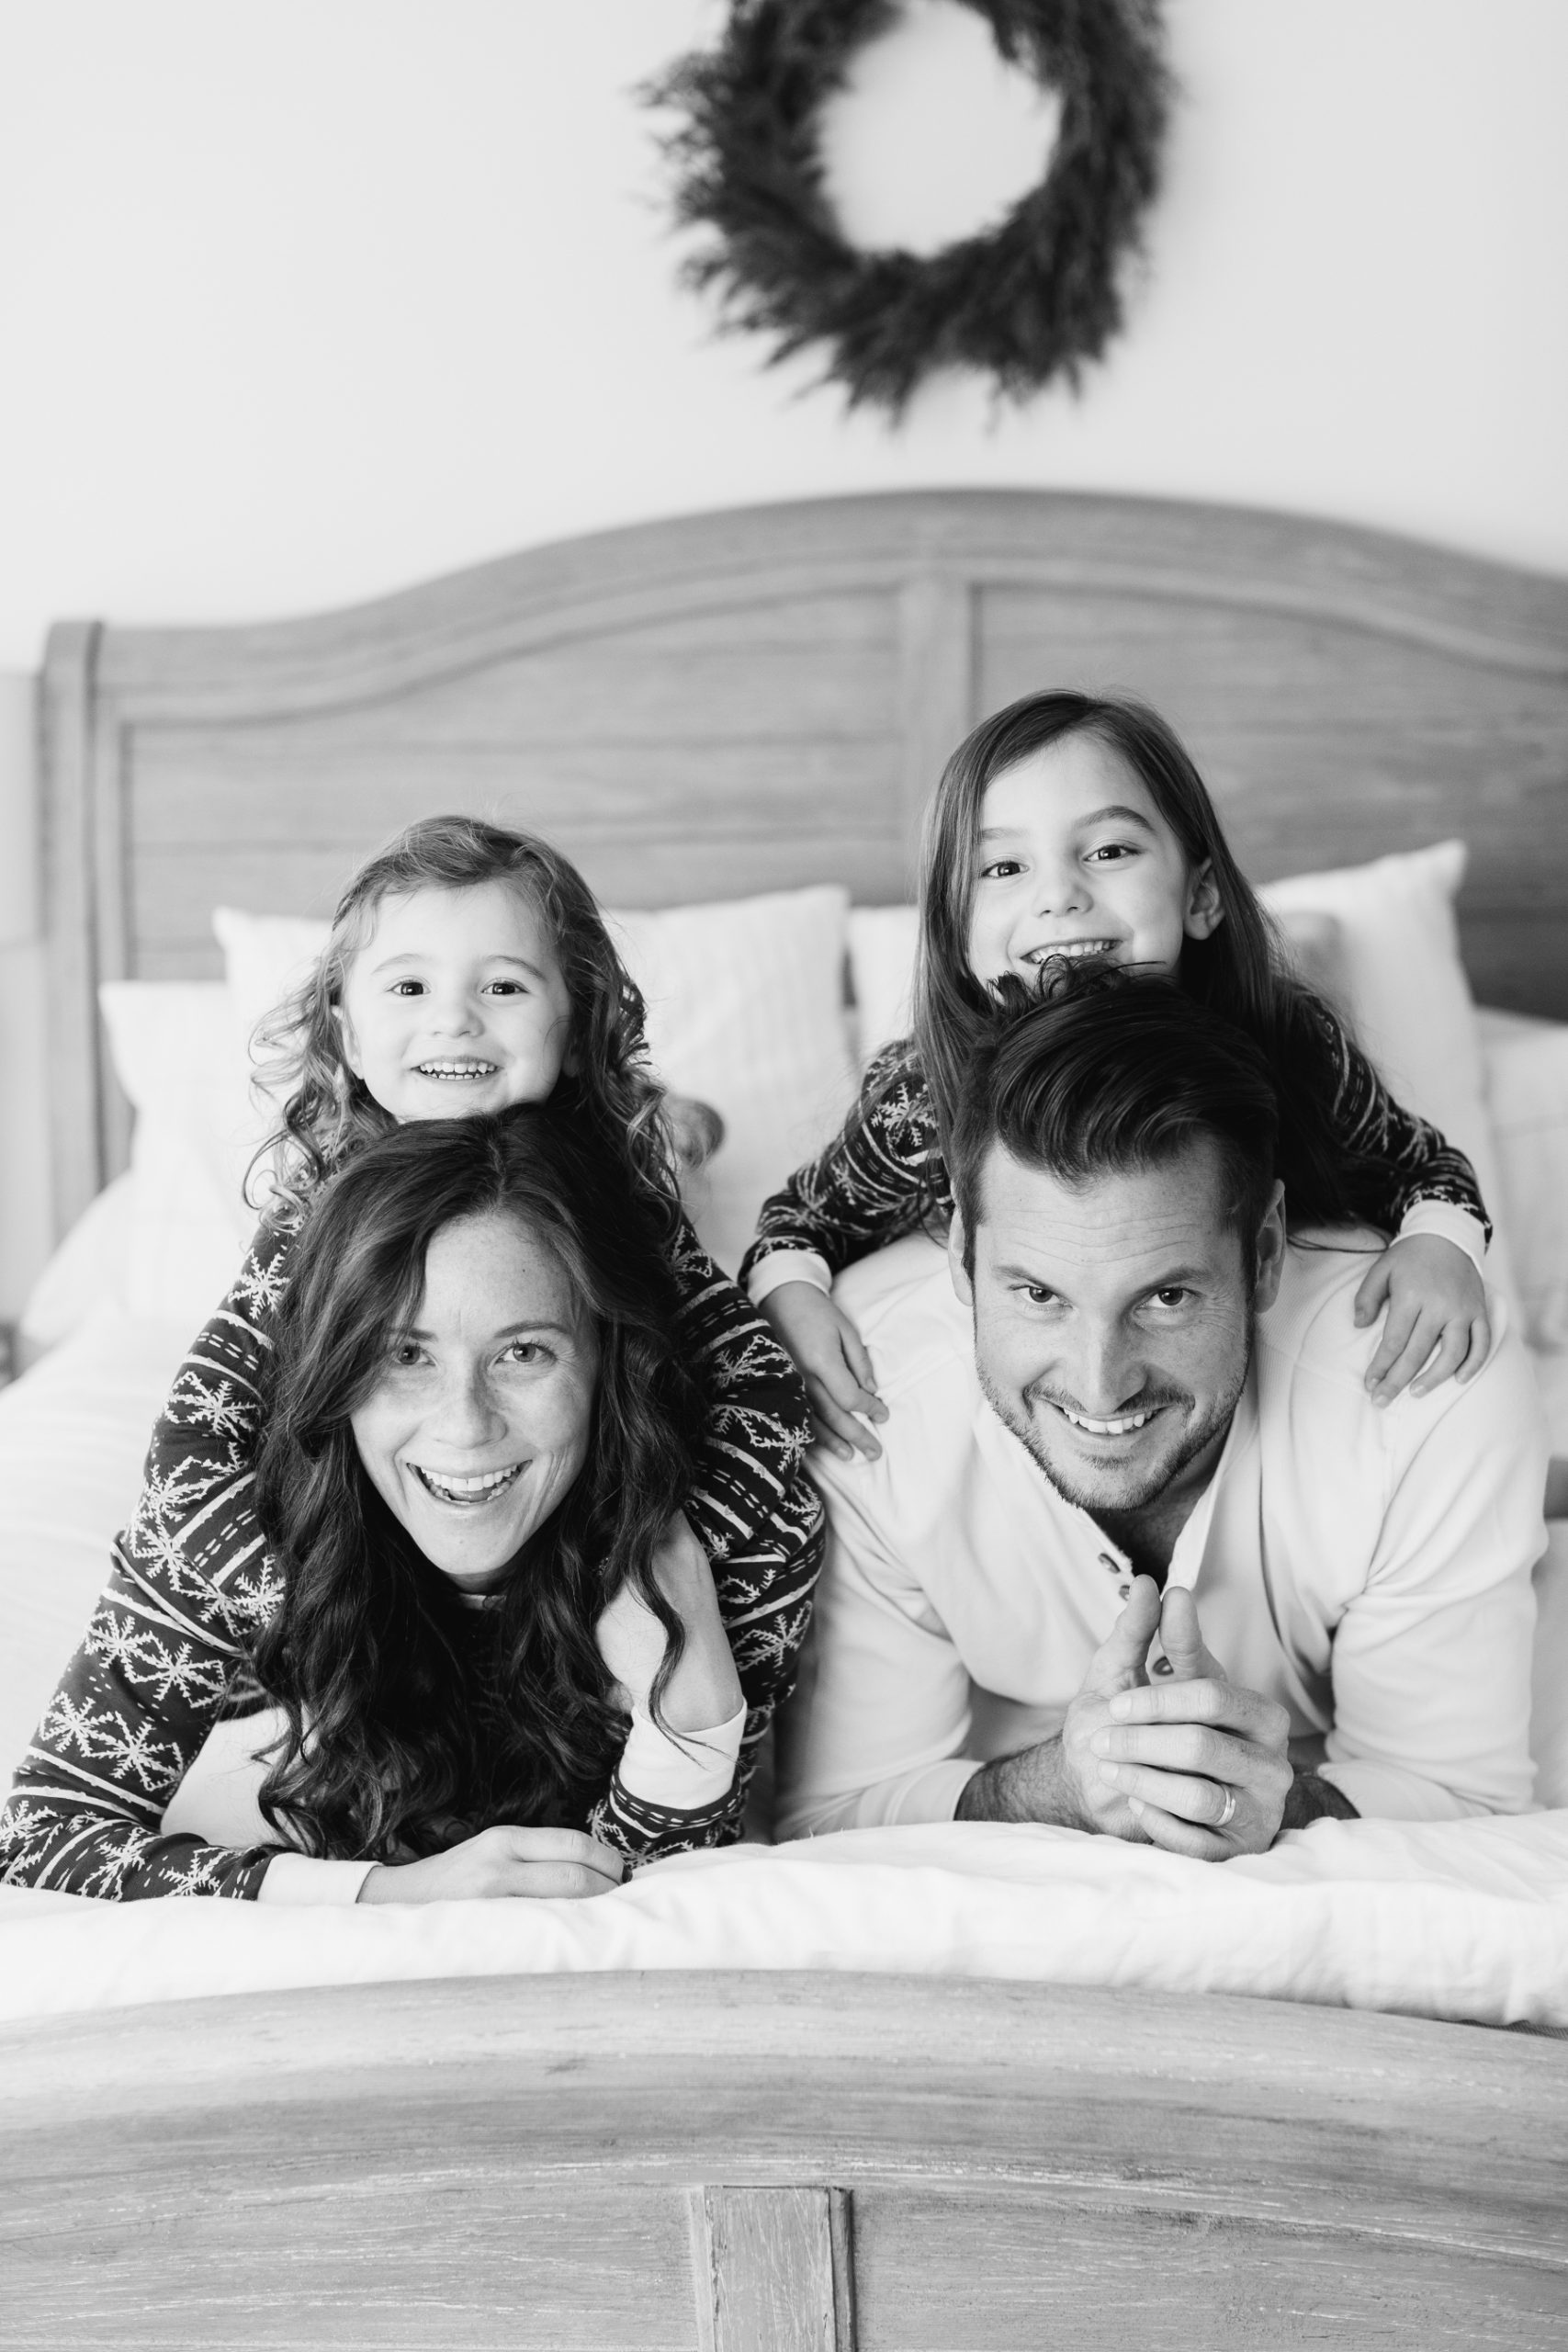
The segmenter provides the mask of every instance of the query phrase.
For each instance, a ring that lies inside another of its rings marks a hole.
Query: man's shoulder
[[[931,1385],[973,1385],[974,1377],[973,1337],[969,1313],[954,1294],[944,1248],[925,1235],[912,1235],[856,1262],[834,1283],[833,1299],[855,1325],[873,1357],[882,1395],[890,1403],[895,1395],[909,1396]]]
[[[1519,1387],[1533,1394],[1530,1373],[1500,1295],[1487,1293],[1495,1339],[1486,1363],[1472,1381],[1461,1386],[1450,1378],[1420,1400],[1405,1392],[1393,1408],[1375,1408],[1366,1391],[1366,1373],[1382,1335],[1382,1317],[1364,1327],[1355,1320],[1355,1298],[1372,1261],[1385,1246],[1378,1236],[1335,1232],[1292,1239],[1277,1299],[1258,1324],[1258,1342],[1265,1396],[1289,1390],[1293,1409],[1311,1414],[1314,1402],[1353,1420],[1367,1442],[1382,1453],[1402,1453],[1424,1442],[1433,1425],[1463,1405],[1475,1413],[1480,1399],[1502,1408]]]

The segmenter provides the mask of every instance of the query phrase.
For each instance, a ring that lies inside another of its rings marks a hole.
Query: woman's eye
[[[397,1344],[392,1351],[390,1359],[395,1368],[403,1369],[415,1367],[423,1362],[423,1352],[416,1341],[405,1341]]]
[[[518,1340],[511,1343],[503,1353],[502,1362],[531,1367],[546,1363],[549,1360],[549,1351],[541,1343]]]

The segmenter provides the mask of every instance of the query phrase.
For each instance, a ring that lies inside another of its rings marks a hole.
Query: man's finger
[[[1201,1828],[1144,1799],[1129,1800],[1132,1815],[1147,1841],[1173,1853],[1206,1862],[1228,1860],[1233,1849],[1224,1837]]]
[[[1226,1804],[1229,1797],[1241,1795],[1235,1788],[1209,1778],[1181,1774],[1134,1764],[1104,1763],[1099,1768],[1101,1781],[1119,1792],[1131,1804],[1134,1799],[1152,1805],[1193,1825],[1219,1834],[1222,1825],[1234,1819],[1238,1804]]]
[[[1095,1654],[1084,1677],[1083,1691],[1100,1697],[1129,1690],[1144,1681],[1147,1650],[1159,1623],[1160,1596],[1152,1577],[1139,1576],[1133,1581],[1130,1595],[1108,1637]]]
[[[1250,1744],[1283,1751],[1289,1734],[1289,1718],[1283,1708],[1262,1695],[1223,1679],[1206,1678],[1179,1682],[1173,1676],[1136,1688],[1126,1688],[1109,1701],[1109,1713],[1118,1724],[1188,1724],[1212,1725],[1242,1737]]]
[[[1224,1668],[1203,1642],[1196,1602],[1190,1590],[1184,1588],[1168,1588],[1163,1599],[1160,1624],[1161,1641],[1175,1679],[1190,1681],[1202,1677],[1224,1680]]]

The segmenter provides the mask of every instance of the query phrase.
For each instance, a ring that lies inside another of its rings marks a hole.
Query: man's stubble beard
[[[1093,1515],[1098,1512],[1118,1514],[1139,1511],[1156,1501],[1229,1426],[1247,1384],[1253,1353],[1256,1318],[1250,1308],[1247,1316],[1245,1353],[1229,1396],[1219,1400],[1200,1429],[1186,1434],[1169,1463],[1154,1468],[1142,1488],[1126,1494],[1094,1494],[1076,1489],[1045,1455],[1037,1421],[1026,1408],[1032,1396],[1048,1394],[1034,1383],[1024,1393],[1025,1415],[1021,1422],[1010,1398],[1006,1400],[992,1384],[976,1349],[976,1369],[982,1392],[994,1413],[1060,1496],[1072,1506]],[[1169,1391],[1161,1401],[1190,1401],[1190,1392]]]

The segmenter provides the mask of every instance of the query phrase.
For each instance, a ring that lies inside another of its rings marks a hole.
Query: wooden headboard
[[[216,977],[211,908],[326,914],[354,863],[400,824],[438,809],[468,809],[540,829],[572,855],[607,901],[657,905],[837,879],[868,903],[909,896],[919,814],[947,754],[978,716],[1045,684],[1122,687],[1149,698],[1178,725],[1209,779],[1245,866],[1258,879],[1463,834],[1473,854],[1461,912],[1467,964],[1483,1001],[1568,1017],[1568,585],[1381,535],[1281,515],[1118,498],[966,490],[830,500],[682,518],[542,548],[348,611],[262,626],[180,630],[62,623],[46,651],[42,769],[52,965],[55,1213],[62,1232],[125,1158],[129,1117],[102,1056],[95,991],[101,978]]]

